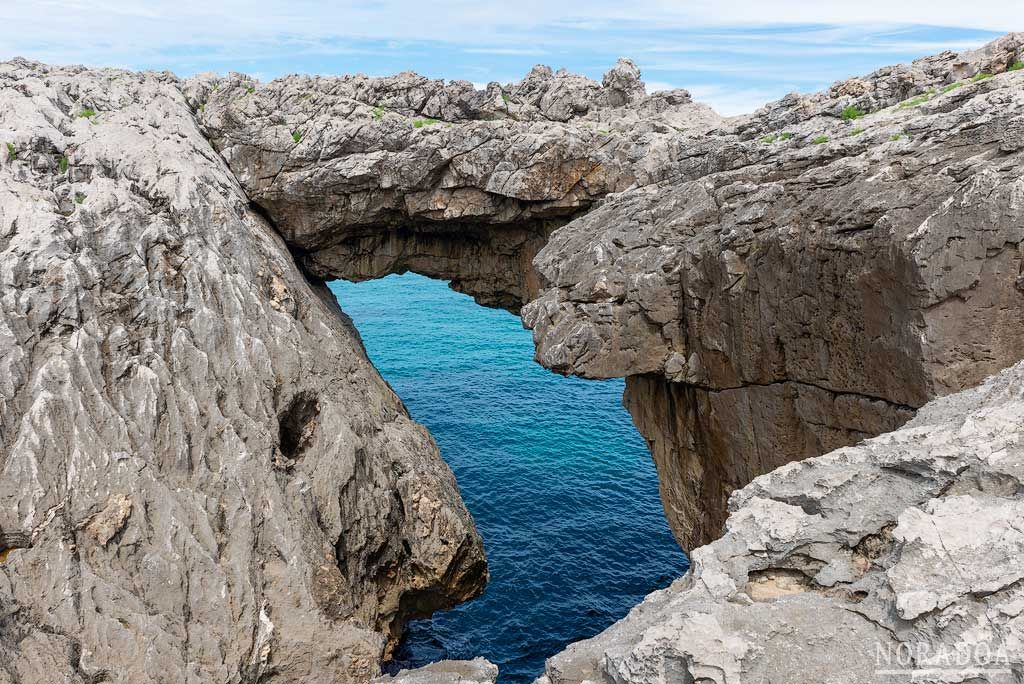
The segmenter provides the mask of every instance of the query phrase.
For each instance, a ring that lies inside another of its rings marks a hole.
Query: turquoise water
[[[542,672],[544,660],[569,643],[596,634],[622,616],[646,594],[671,582],[685,571],[688,562],[669,532],[659,503],[655,471],[646,447],[621,404],[623,381],[588,381],[557,376],[534,363],[531,337],[514,314],[477,306],[470,297],[450,291],[445,283],[410,274],[357,284],[338,281],[330,285],[343,309],[353,318],[374,364],[402,398],[413,418],[428,427],[457,477],[463,497],[484,540],[492,578],[483,597],[410,626],[391,667],[415,667],[443,658],[485,657],[500,666],[502,682],[529,682]]]

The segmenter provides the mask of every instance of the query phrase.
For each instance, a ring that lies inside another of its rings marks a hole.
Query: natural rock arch
[[[946,53],[836,84],[828,92],[786,98],[749,116],[725,121],[681,91],[646,96],[634,65],[621,60],[601,84],[539,67],[520,83],[475,92],[468,84],[433,82],[410,73],[384,79],[288,77],[253,90],[245,77],[191,81],[190,93],[206,131],[252,199],[266,213],[313,277],[362,279],[410,270],[447,280],[482,303],[518,311],[535,335],[538,362],[558,372],[594,378],[627,377],[625,401],[658,464],[666,515],[684,549],[706,542],[720,534],[729,494],[762,472],[897,428],[930,398],[967,387],[1024,356],[1024,302],[1019,285],[1024,220],[1019,203],[1020,138],[1011,122],[1019,105],[1015,77],[975,80],[915,107],[900,103],[979,73],[1004,73],[1017,57],[1020,40],[1014,34],[970,54]],[[871,115],[851,122],[840,115],[851,108]]]
[[[242,76],[190,78],[12,62],[0,65],[0,128],[10,153],[0,161],[0,427],[0,675],[16,681],[96,681],[115,671],[134,682],[193,678],[229,681],[364,681],[375,674],[406,619],[473,597],[487,580],[480,540],[436,447],[370,365],[350,324],[319,280],[328,277],[364,278],[409,269],[449,279],[484,303],[519,310],[534,332],[538,361],[558,372],[594,377],[627,376],[627,404],[652,447],[669,521],[687,549],[720,532],[730,491],[772,467],[890,428],[933,396],[953,392],[1022,357],[1023,72],[1006,72],[1023,55],[1018,34],[971,53],[947,53],[837,84],[822,94],[787,97],[749,116],[725,121],[681,91],[644,96],[635,67],[624,60],[601,83],[540,68],[512,87],[435,83],[408,73],[390,79],[289,77],[261,87]],[[818,572],[788,545],[823,541],[784,539],[763,556],[761,510],[797,515],[822,464],[810,463],[754,483],[734,503],[742,520],[723,544],[744,554],[714,591],[746,578],[770,581],[776,571]],[[965,490],[1016,486],[1014,477],[982,462],[959,481],[940,464],[916,479],[921,507],[946,480]],[[1017,375],[989,384],[982,416],[998,412]],[[899,511],[894,504],[854,531],[881,534]],[[586,667],[630,667],[598,652]],[[951,408],[939,401],[925,426],[944,421]],[[842,120],[848,106],[874,113],[861,122]],[[865,455],[864,472],[894,474]],[[988,502],[988,516],[1007,516],[1005,502]],[[716,563],[713,549],[698,554],[698,563]],[[918,425],[893,439],[916,440]]]

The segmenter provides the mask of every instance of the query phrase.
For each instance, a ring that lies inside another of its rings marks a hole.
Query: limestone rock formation
[[[693,104],[685,90],[646,96],[635,65],[623,59],[599,84],[582,77],[537,66],[522,82],[475,91],[469,83],[432,81],[407,72],[390,78],[290,76],[262,86],[239,74],[223,79],[200,77],[190,81],[190,93],[206,131],[250,197],[270,218],[313,276],[360,280],[409,270],[451,281],[454,288],[473,294],[481,303],[516,310],[538,292],[531,261],[552,230],[588,208],[606,194],[670,177],[677,160],[687,154],[684,130],[698,135],[722,120],[706,106]]]
[[[1024,273],[1021,268],[1024,72],[1008,69],[1024,55],[1021,34],[1011,34],[976,52],[938,55],[838,83],[826,92],[784,98],[747,117],[723,120],[679,91],[646,96],[635,65],[623,59],[599,83],[539,66],[518,83],[475,91],[466,83],[433,81],[408,73],[384,79],[287,77],[262,86],[242,76],[193,78],[188,90],[207,133],[250,197],[284,235],[310,274],[359,280],[409,270],[445,279],[483,303],[520,311],[536,337],[538,362],[558,372],[596,378],[627,377],[626,402],[658,465],[666,513],[681,544],[687,549],[718,536],[729,493],[767,470],[896,428],[929,398],[962,389],[1024,356]]]
[[[549,659],[541,684],[596,682],[651,684],[666,682],[809,682],[855,684],[885,681],[1005,683],[1024,678],[1024,436],[1024,363],[1019,363],[976,388],[930,402],[903,429],[819,457],[790,464],[758,478],[733,495],[724,536],[692,553],[692,571],[665,590],[654,593],[608,630]]]
[[[485,88],[416,76],[252,79],[48,67],[16,59],[0,69],[0,299],[0,683],[125,681],[369,681],[407,620],[476,595],[488,576],[478,535],[434,443],[370,365],[354,330],[320,279],[362,279],[411,270],[447,280],[482,303],[522,312],[542,364],[563,374],[627,378],[625,401],[655,455],[668,519],[686,549],[720,535],[730,494],[733,512],[723,539],[694,553],[694,572],[638,607],[624,623],[550,661],[550,682],[770,679],[798,669],[810,681],[867,681],[875,641],[886,647],[1004,642],[1020,679],[1021,366],[975,390],[932,403],[906,428],[856,447],[759,475],[899,427],[931,398],[956,392],[1024,357],[1024,69],[1024,36],[1013,33],[975,52],[943,54],[838,83],[826,92],[785,98],[749,116],[725,120],[680,91],[646,95],[635,64],[623,59],[600,82],[539,66],[518,83]],[[493,666],[477,661],[434,665],[384,681],[493,681]],[[852,643],[837,671],[835,641]]]
[[[406,620],[469,598],[482,590],[487,574],[480,539],[434,443],[368,362],[357,333],[323,287],[310,288],[276,231],[257,213],[202,133],[177,79],[170,74],[55,68],[16,59],[0,67],[0,207],[0,682],[364,682],[379,673],[379,663]]]
[[[372,684],[494,684],[498,675],[498,667],[482,658],[477,658],[471,661],[443,661],[412,670],[403,670],[393,676],[377,678]]]
[[[555,233],[535,261],[543,294],[523,309],[523,321],[534,330],[538,361],[556,371],[597,378],[628,377],[625,401],[650,446],[659,469],[665,512],[686,549],[718,537],[729,493],[762,472],[895,428],[930,398],[968,387],[1024,356],[1024,70],[1007,70],[1024,56],[1024,35],[1012,34],[977,52],[960,55],[948,53],[837,84],[826,93],[789,97],[713,130],[670,179],[620,194]]]

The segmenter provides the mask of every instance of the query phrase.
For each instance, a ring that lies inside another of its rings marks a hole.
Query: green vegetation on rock
[[[812,144],[823,144],[829,142],[829,137],[825,135],[821,135],[812,139]]]
[[[922,94],[904,101],[897,106],[901,109],[906,109],[916,107],[928,101],[935,93],[935,91],[931,89]]]
[[[413,128],[421,128],[439,123],[438,119],[428,118],[423,119],[417,119],[413,121]]]
[[[852,105],[847,107],[842,112],[840,117],[844,120],[851,121],[865,116],[867,112],[858,108],[858,107]]]
[[[6,145],[8,153],[9,158],[12,162],[17,159],[17,152],[15,146],[11,143],[7,142]]]

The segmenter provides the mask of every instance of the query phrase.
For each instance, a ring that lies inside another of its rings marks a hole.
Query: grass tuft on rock
[[[945,86],[940,90],[944,94],[963,87],[965,83],[961,81],[957,81],[959,82],[952,83]]]
[[[985,72],[980,73],[971,78],[971,82],[976,83],[993,77],[993,74]]]
[[[13,161],[17,160],[17,152],[15,146],[11,143],[7,142],[6,144],[9,160]]]
[[[899,103],[898,107],[901,109],[906,109],[916,107],[928,101],[936,93],[932,89],[922,94]]]
[[[93,117],[97,116],[97,112],[91,108],[85,108],[78,112],[76,116],[80,118],[92,119]]]
[[[58,162],[59,173],[67,173],[69,166],[69,161],[66,156],[61,156]]]
[[[829,137],[825,135],[821,135],[812,139],[811,143],[818,145],[823,144],[829,142]]]
[[[866,116],[867,112],[858,108],[858,107],[852,105],[847,107],[842,111],[841,116],[842,120],[851,121]]]
[[[775,134],[770,134],[761,138],[760,141],[763,144],[769,145],[775,142],[779,137]]]
[[[413,121],[412,126],[417,129],[437,124],[440,122],[436,119],[430,118],[426,118],[424,119],[417,119]]]
[[[298,143],[302,140],[303,134],[301,131],[295,130],[297,131],[293,131],[291,135],[294,142]]]
[[[1012,64],[1008,69],[1008,71],[1015,71],[1024,70],[1024,61],[1018,60]]]
[[[786,141],[792,139],[795,135],[791,132],[783,132],[780,136],[780,140]]]

